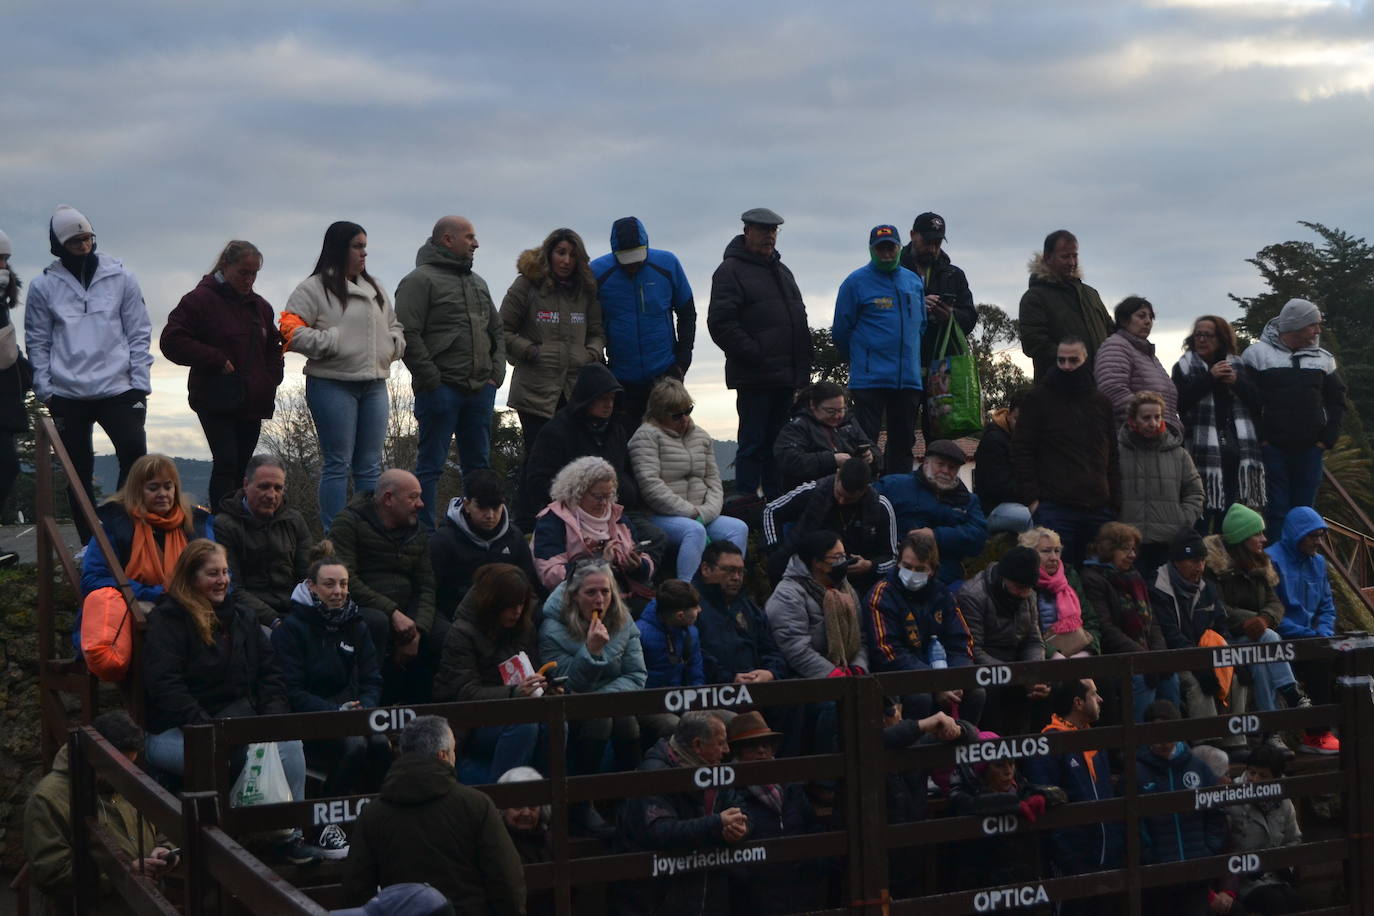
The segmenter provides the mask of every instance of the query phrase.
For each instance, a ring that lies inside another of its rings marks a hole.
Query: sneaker
[[[84,558],[89,545],[83,545],[73,553],[73,558],[78,567],[84,563]]]
[[[319,863],[324,856],[322,850],[307,844],[301,831],[297,829],[292,831],[288,837],[276,843],[273,850],[277,858],[294,865],[314,865]]]
[[[19,560],[19,555],[12,551],[4,550],[0,550],[0,568],[7,568],[17,564]]]
[[[1294,751],[1286,744],[1281,735],[1275,733],[1271,733],[1265,737],[1262,743],[1278,751],[1283,755],[1284,759],[1291,759],[1296,756]]]
[[[1337,755],[1340,751],[1340,742],[1329,729],[1328,730],[1318,734],[1305,733],[1302,738],[1300,750],[1304,753],[1322,755]]]
[[[349,852],[349,842],[344,830],[336,824],[328,824],[320,832],[316,846],[322,856],[326,859],[336,860],[346,858]]]

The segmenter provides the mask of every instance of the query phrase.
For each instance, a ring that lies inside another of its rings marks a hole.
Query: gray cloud
[[[594,254],[605,250],[610,221],[631,212],[645,220],[653,242],[683,258],[703,315],[692,382],[708,430],[733,437],[732,397],[722,391],[721,357],[703,327],[711,275],[743,209],[766,204],[787,217],[779,247],[806,294],[812,323],[827,324],[836,287],[864,259],[867,228],[933,208],[949,219],[951,256],[968,271],[977,297],[1013,310],[1025,283],[1025,260],[1048,230],[1066,225],[1081,236],[1086,274],[1110,303],[1133,291],[1157,302],[1162,335],[1202,311],[1234,312],[1225,294],[1254,292],[1259,280],[1243,259],[1267,243],[1302,235],[1299,218],[1366,231],[1374,79],[1374,18],[1367,3],[1176,0],[1107,5],[1086,0],[1020,5],[968,0],[858,11],[821,4],[697,4],[652,8],[621,3],[566,4],[177,4],[134,0],[113,16],[107,7],[23,5],[8,16],[7,72],[0,226],[15,240],[17,269],[28,279],[47,262],[46,219],[57,202],[75,204],[93,220],[102,246],[138,272],[158,326],[230,237],[250,237],[267,253],[259,290],[279,307],[312,265],[326,224],[352,218],[369,229],[372,272],[394,289],[436,216],[457,211],[474,218],[482,242],[477,264],[498,298],[514,277],[514,258],[560,224],[579,229]],[[158,360],[153,447],[196,451],[199,427],[182,405],[185,372]]]

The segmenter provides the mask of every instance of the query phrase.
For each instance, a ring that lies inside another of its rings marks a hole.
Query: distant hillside
[[[212,465],[210,460],[175,457],[175,461],[182,480],[183,489],[188,493],[195,504],[204,505],[207,499],[209,479]],[[96,455],[94,466],[94,479],[103,498],[115,494],[119,468],[116,455]],[[733,465],[737,450],[737,442],[730,440],[716,440],[715,453],[721,476],[724,481],[732,481],[736,475]]]
[[[209,460],[174,457],[181,480],[183,489],[190,497],[194,504],[203,505],[207,502],[208,486],[212,464]],[[96,455],[94,462],[94,480],[102,499],[114,495],[117,489],[119,470],[118,462],[115,455]]]

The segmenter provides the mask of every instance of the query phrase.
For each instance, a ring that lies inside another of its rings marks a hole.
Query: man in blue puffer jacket
[[[1326,561],[1318,552],[1320,541],[1327,528],[1320,515],[1311,507],[1299,506],[1290,510],[1284,520],[1281,540],[1265,549],[1280,577],[1276,591],[1284,606],[1284,615],[1279,624],[1279,634],[1285,639],[1334,636],[1336,622],[1336,614]],[[1295,675],[1304,685],[1313,703],[1320,705],[1331,701],[1331,663],[1318,660],[1290,662]],[[1310,728],[1305,731],[1300,748],[1306,754],[1333,755],[1339,752],[1339,741],[1328,729]]]
[[[921,362],[922,340],[927,321],[921,277],[899,264],[901,238],[893,225],[882,225],[872,228],[869,241],[870,263],[850,273],[839,290],[832,325],[832,337],[840,355],[850,362],[850,384],[858,422],[872,441],[877,442],[885,412],[887,421],[886,473],[907,473],[912,469],[915,425],[922,398]]]
[[[611,252],[596,259],[590,266],[597,283],[607,346],[608,365],[624,389],[619,399],[617,409],[627,433],[632,433],[640,424],[652,385],[666,374],[682,380],[690,366],[694,346],[696,314],[692,290],[678,258],[669,251],[648,248],[648,235],[642,222],[633,216],[616,219],[611,230]]]

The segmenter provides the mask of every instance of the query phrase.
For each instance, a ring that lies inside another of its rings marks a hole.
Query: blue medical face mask
[[[929,572],[912,570],[904,568],[899,568],[898,573],[900,582],[904,588],[913,591],[917,591],[923,589],[928,584],[930,576]]]

